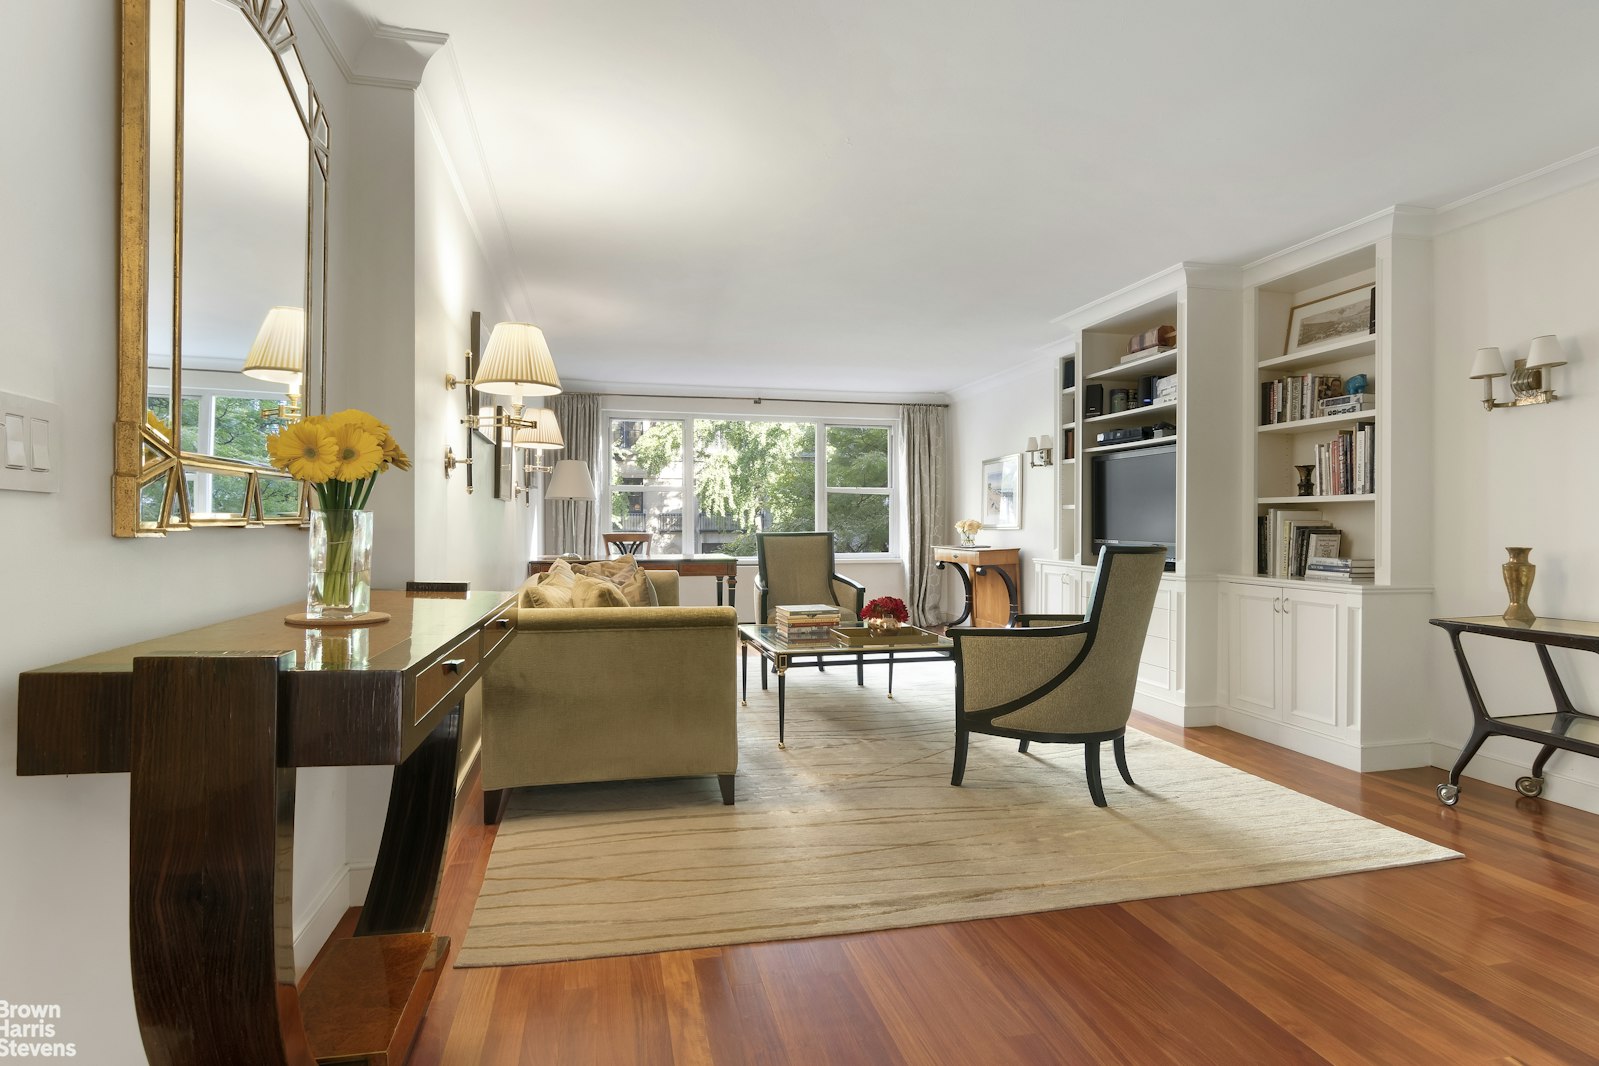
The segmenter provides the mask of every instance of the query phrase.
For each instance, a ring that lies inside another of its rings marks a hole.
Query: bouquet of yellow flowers
[[[364,411],[350,409],[326,416],[310,417],[285,427],[267,440],[271,465],[315,487],[320,507],[311,515],[310,566],[306,615],[313,618],[347,618],[365,615],[369,609],[371,560],[371,515],[364,511],[379,473],[392,467],[409,470],[410,462],[385,425]]]
[[[364,509],[379,473],[392,467],[408,471],[411,462],[394,439],[388,427],[364,411],[351,409],[325,416],[312,416],[290,425],[268,438],[268,452],[273,466],[315,486],[322,511]]]

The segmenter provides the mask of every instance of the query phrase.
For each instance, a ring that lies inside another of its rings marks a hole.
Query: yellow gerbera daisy
[[[391,434],[386,434],[382,443],[383,456],[382,463],[382,469],[387,470],[391,464],[401,470],[409,470],[411,465],[410,461]]]
[[[336,426],[333,430],[337,468],[336,479],[343,481],[361,481],[376,472],[383,457],[382,439],[351,421]]]
[[[338,466],[336,440],[313,421],[302,421],[285,427],[268,438],[267,444],[270,457],[273,465],[290,473],[293,477],[316,484],[323,484],[333,476]]]

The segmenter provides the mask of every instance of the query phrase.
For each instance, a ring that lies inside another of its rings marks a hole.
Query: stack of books
[[[1261,388],[1260,425],[1270,425],[1309,419],[1340,412],[1324,409],[1327,402],[1343,398],[1343,380],[1340,376],[1304,374],[1263,382]]]
[[[1257,550],[1257,572],[1263,575],[1290,578],[1306,577],[1309,565],[1337,556],[1342,543],[1342,531],[1327,522],[1319,511],[1299,508],[1272,508],[1259,519]]]
[[[1321,496],[1344,495],[1366,495],[1375,492],[1375,448],[1374,441],[1375,425],[1368,423],[1361,423],[1351,430],[1341,431],[1330,443],[1318,445],[1316,452],[1316,469],[1313,476],[1315,494]]]
[[[841,623],[839,608],[833,604],[780,605],[774,609],[774,619],[779,638],[788,644],[810,642],[825,643],[832,639],[831,629]]]
[[[1310,560],[1304,575],[1306,579],[1334,583],[1357,584],[1369,584],[1374,582],[1375,574],[1374,561],[1369,559],[1335,558],[1318,558]]]

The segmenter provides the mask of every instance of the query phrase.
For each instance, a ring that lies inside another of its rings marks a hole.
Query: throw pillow
[[[574,573],[571,564],[565,559],[556,559],[544,575],[542,584],[564,587],[570,589],[573,583]]]
[[[572,591],[570,587],[542,582],[538,579],[544,575],[537,575],[522,587],[518,606],[528,608],[572,608]]]
[[[605,578],[577,575],[574,579],[571,595],[571,607],[582,608],[629,607],[626,597],[616,585]]]
[[[653,590],[644,573],[632,555],[624,555],[613,559],[596,561],[574,567],[574,573],[607,580],[619,587],[629,606],[654,606]]]

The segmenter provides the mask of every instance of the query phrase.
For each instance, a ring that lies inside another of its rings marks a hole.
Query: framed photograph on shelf
[[[1296,306],[1291,309],[1284,354],[1290,354],[1343,337],[1368,334],[1374,331],[1375,286],[1364,285],[1337,294]]]
[[[1022,503],[1021,454],[1014,454],[983,460],[981,478],[983,497],[982,523],[985,528],[998,529],[1017,529],[1021,528]]]

